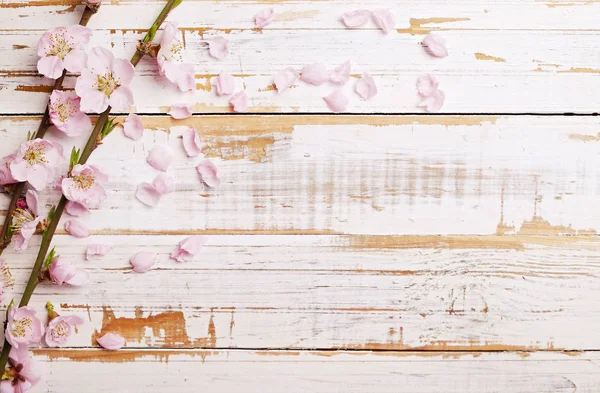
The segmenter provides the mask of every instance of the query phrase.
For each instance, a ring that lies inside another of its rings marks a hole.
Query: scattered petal
[[[87,247],[86,254],[86,260],[100,259],[106,255],[106,254],[112,250],[112,246],[111,245],[99,244],[92,244]]]
[[[65,230],[71,235],[78,238],[84,238],[89,237],[89,231],[87,227],[82,223],[76,220],[70,220],[65,223]]]
[[[255,26],[259,28],[262,28],[270,24],[275,18],[275,12],[273,8],[265,8],[260,11],[256,14],[254,18],[255,22]]]
[[[181,241],[178,245],[176,250],[170,255],[170,258],[179,262],[187,262],[191,261],[204,245],[206,240],[204,236],[190,236]]]
[[[87,214],[91,211],[83,205],[77,202],[69,201],[66,205],[65,209],[66,213],[70,215],[75,217],[79,217]]]
[[[441,58],[448,56],[448,52],[446,46],[445,39],[440,35],[436,33],[430,33],[423,41],[422,43],[424,46],[426,52],[432,56],[436,57]]]
[[[235,80],[233,76],[227,73],[222,72],[217,76],[213,82],[213,87],[214,85],[216,89],[216,93],[218,96],[229,95],[233,94],[235,87]]]
[[[136,273],[142,273],[146,272],[152,268],[157,262],[158,254],[150,252],[141,251],[132,256],[129,261],[133,268]]]
[[[67,284],[73,286],[81,286],[89,282],[89,275],[85,270],[77,268],[69,258],[56,257],[51,263],[48,270],[50,277],[54,283],[58,285]]]
[[[196,169],[202,182],[209,187],[213,188],[219,186],[220,180],[216,166],[209,160],[204,160],[197,165]]]
[[[201,152],[201,148],[202,144],[199,136],[197,130],[193,127],[188,127],[182,134],[183,145],[188,157],[193,157],[198,156]]]
[[[154,188],[158,191],[160,195],[162,195],[173,192],[175,189],[175,179],[171,176],[165,173],[159,173],[154,180],[153,183]]]
[[[440,110],[444,103],[445,99],[445,94],[440,90],[435,90],[432,94],[424,98],[418,106],[424,108],[428,112],[436,112]]]
[[[417,83],[417,88],[418,92],[421,96],[426,97],[432,94],[438,87],[439,83],[437,79],[430,74],[426,74],[419,77]]]
[[[208,41],[209,47],[209,54],[213,57],[217,59],[223,59],[229,55],[229,41],[222,37],[216,37]]]
[[[138,200],[144,204],[151,207],[156,207],[160,200],[161,194],[155,186],[148,183],[144,182],[139,184],[135,195]]]
[[[229,102],[235,112],[242,112],[246,110],[248,106],[248,98],[245,90],[242,90],[232,96]]]
[[[170,110],[168,113],[172,118],[177,119],[184,119],[188,118],[192,116],[192,105],[188,104],[176,104],[171,106]]]
[[[129,114],[125,121],[123,125],[123,132],[125,136],[133,140],[139,140],[143,135],[144,128],[143,126],[142,119],[139,115],[135,114]]]
[[[159,145],[152,148],[147,157],[147,162],[154,168],[161,171],[165,172],[168,168],[172,162],[174,158],[174,153],[170,146],[162,144],[164,145]]]
[[[342,15],[342,21],[345,26],[349,28],[354,28],[359,27],[367,23],[371,15],[371,11],[367,10],[356,10],[347,12]]]
[[[98,344],[105,349],[110,350],[118,350],[125,346],[125,340],[122,336],[112,333],[107,333],[101,337],[97,339]]]
[[[386,34],[392,31],[395,27],[395,20],[393,15],[390,10],[386,9],[377,9],[372,12],[372,18],[375,24]]]
[[[318,86],[328,81],[329,79],[329,74],[325,65],[321,63],[315,63],[306,66],[302,69],[300,79],[305,82],[313,85]]]
[[[349,100],[343,92],[342,89],[337,89],[331,93],[327,96],[323,98],[329,107],[333,112],[343,112],[346,110],[349,103]]]
[[[294,83],[295,83],[298,78],[298,73],[293,67],[289,67],[277,73],[274,77],[274,82],[275,86],[279,93],[280,93],[286,90]]]
[[[350,77],[351,66],[350,59],[332,71],[329,78],[330,82],[335,84],[344,85],[347,83]]]
[[[367,73],[364,73],[360,80],[356,83],[355,90],[358,95],[364,100],[368,100],[374,97],[378,92],[375,82],[371,75]]]

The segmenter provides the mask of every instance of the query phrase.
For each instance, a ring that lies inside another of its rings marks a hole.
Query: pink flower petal
[[[349,103],[349,100],[343,92],[342,89],[339,89],[334,91],[327,96],[323,98],[329,107],[333,112],[343,112],[346,110]]]
[[[176,250],[172,254],[171,252],[170,258],[179,262],[187,262],[191,261],[204,245],[206,241],[205,236],[190,236],[181,241],[178,245]]]
[[[65,208],[66,213],[72,216],[77,217],[88,214],[90,212],[88,208],[81,204],[77,202],[69,201],[67,204]]]
[[[265,8],[260,11],[256,14],[254,18],[255,22],[255,26],[259,28],[262,28],[270,24],[275,18],[275,12],[273,8]]]
[[[98,344],[105,349],[110,350],[118,350],[125,346],[125,340],[122,336],[112,333],[107,333],[101,337],[97,339]]]
[[[445,99],[445,94],[440,90],[435,90],[432,94],[426,97],[422,100],[418,106],[424,108],[428,112],[436,112],[440,110],[444,103]]]
[[[212,162],[208,160],[204,160],[197,165],[196,169],[202,182],[209,187],[213,188],[219,186],[220,180],[216,166]]]
[[[64,69],[64,63],[59,57],[55,56],[50,56],[46,57],[43,57],[37,62],[38,72],[48,78],[52,79],[56,79],[60,77]]]
[[[64,67],[69,71],[75,73],[80,73],[82,69],[84,69],[86,65],[87,61],[87,54],[82,50],[73,50],[65,56],[64,61]]]
[[[430,33],[423,41],[422,43],[424,46],[426,52],[432,56],[436,57],[441,58],[448,56],[448,51],[446,47],[445,39],[437,33]]]
[[[329,73],[325,65],[320,63],[315,63],[306,66],[302,69],[300,79],[305,82],[313,85],[318,86],[328,81],[329,79]]]
[[[248,106],[248,98],[245,90],[242,90],[232,96],[229,102],[231,106],[232,106],[234,111],[238,112],[242,112],[246,110]]]
[[[217,59],[223,59],[229,55],[229,41],[222,37],[216,37],[208,41],[209,45],[209,54],[213,57]]]
[[[39,207],[39,199],[38,194],[34,191],[29,189],[26,193],[26,201],[28,209],[36,216],[40,216]]]
[[[158,191],[160,195],[162,195],[173,192],[175,189],[175,179],[171,176],[165,173],[159,173],[154,180],[153,183],[154,188]]]
[[[342,21],[345,26],[349,28],[354,28],[359,27],[367,23],[371,15],[371,11],[367,10],[362,10],[358,9],[360,10],[356,10],[344,13],[342,16]]]
[[[235,87],[235,80],[233,76],[227,73],[222,72],[217,76],[213,82],[213,86],[215,86],[217,96],[230,95],[234,93]]]
[[[202,144],[199,136],[196,129],[193,127],[188,127],[183,133],[182,137],[183,143],[184,148],[188,156],[189,157],[193,157],[198,156],[201,152],[201,148]]]
[[[73,286],[82,286],[88,284],[90,281],[90,277],[88,272],[82,269],[77,269],[74,276],[70,279],[68,280],[67,284]]]
[[[171,106],[170,110],[168,113],[172,118],[177,119],[184,119],[188,118],[192,116],[192,105],[188,104],[176,104]]]
[[[419,76],[417,83],[417,89],[419,94],[424,97],[431,95],[438,87],[439,83],[436,78],[429,74]]]
[[[338,67],[333,70],[330,74],[329,81],[335,84],[343,85],[347,83],[350,77],[351,66],[350,59]]]
[[[100,259],[106,255],[106,254],[112,250],[112,246],[111,245],[99,244],[92,244],[87,247],[86,254],[86,260]]]
[[[386,34],[387,34],[393,30],[395,26],[395,20],[393,15],[390,10],[386,9],[377,9],[372,12],[372,18],[375,24]]]
[[[174,158],[174,153],[170,146],[166,145],[159,145],[152,148],[147,157],[147,162],[154,168],[161,171],[165,172],[171,164]]]
[[[82,223],[78,221],[74,220],[70,220],[72,221],[67,221],[65,224],[65,230],[71,235],[78,238],[85,238],[89,236],[89,231],[87,227]]]
[[[150,252],[141,251],[132,256],[129,261],[133,268],[136,273],[142,273],[146,272],[152,268],[157,262],[158,254]]]
[[[160,201],[161,194],[154,185],[144,182],[139,184],[135,195],[138,200],[144,204],[151,207],[156,207]]]
[[[295,83],[298,78],[298,73],[293,67],[289,67],[279,72],[274,76],[274,80],[275,86],[279,93],[280,93],[288,89],[291,85]]]
[[[372,98],[377,95],[378,91],[374,80],[370,74],[364,73],[360,80],[356,83],[355,90],[358,95],[364,100],[368,100]]]
[[[139,115],[135,114],[129,114],[125,121],[123,125],[123,132],[125,136],[133,140],[139,140],[143,135],[144,128],[143,126],[142,119]]]

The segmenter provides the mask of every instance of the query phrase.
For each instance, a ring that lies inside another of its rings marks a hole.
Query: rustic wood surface
[[[180,94],[160,78],[153,63],[143,60],[134,81],[136,111],[142,113],[146,133],[135,143],[116,130],[89,160],[109,173],[108,197],[100,209],[81,219],[93,233],[89,239],[74,239],[61,230],[55,240],[58,252],[90,271],[93,283],[78,289],[43,285],[30,302],[42,314],[45,301],[53,301],[61,313],[80,315],[86,322],[65,349],[35,349],[36,359],[45,365],[44,380],[33,392],[276,392],[420,392],[479,393],[502,392],[600,392],[600,237],[600,164],[599,76],[600,72],[600,1],[580,0],[351,1],[231,1],[185,0],[172,16],[184,30],[187,49],[196,66],[197,92]],[[82,10],[75,0],[0,1],[0,157],[13,151],[39,123],[52,82],[37,75],[35,46],[42,32],[53,26],[76,23]],[[93,42],[127,58],[163,3],[159,1],[113,1],[105,3],[89,25],[94,31]],[[282,95],[272,89],[272,76],[279,70],[318,61],[334,67],[352,58],[354,76],[345,88],[353,99],[348,114],[331,115],[321,98],[332,90],[331,86],[312,87],[300,82]],[[136,185],[156,175],[144,160],[151,147],[165,143],[173,147],[177,156],[169,172],[177,179],[177,192],[165,196],[155,210],[142,205],[134,197]],[[224,184],[213,190],[202,187],[181,143],[182,126],[195,126],[205,144],[202,152],[219,167]],[[347,30],[338,20],[345,10],[388,7],[396,14],[397,30],[386,36],[371,26]],[[416,106],[415,79],[426,71],[437,75],[448,98],[440,114],[426,116]],[[223,70],[235,75],[239,89],[246,86],[251,105],[247,114],[231,114],[226,100],[210,91],[211,78]],[[16,285],[6,293],[4,305],[22,294],[40,238],[24,253],[6,252]],[[206,234],[208,243],[194,262],[179,264],[168,259],[176,244],[189,234]],[[451,54],[446,59],[430,59],[419,45],[426,33],[437,30],[447,38]],[[127,259],[141,249],[159,253],[158,267],[145,274],[134,274]],[[374,75],[380,95],[365,103],[351,92],[363,71]],[[220,61],[208,57],[207,40],[220,34],[232,41],[231,56]],[[127,348],[114,353],[99,349],[95,338],[109,330],[127,338]],[[269,5],[279,13],[275,22],[264,29],[253,29],[252,15]],[[177,122],[165,114],[174,102],[194,104],[195,117]],[[88,244],[111,244],[114,250],[101,260],[84,261]],[[41,197],[47,208],[58,200],[58,191],[46,190]],[[52,130],[48,136],[68,146],[82,144],[82,139],[64,139]],[[9,197],[0,194],[0,214],[4,214]],[[66,87],[73,87],[75,78],[67,77]]]

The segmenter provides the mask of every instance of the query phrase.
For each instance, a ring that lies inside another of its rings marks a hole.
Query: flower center
[[[62,102],[53,103],[55,104],[50,108],[57,113],[61,122],[66,122],[69,118],[71,116],[77,112],[77,110],[71,101],[66,101]]]
[[[69,336],[70,330],[70,325],[64,321],[62,321],[55,325],[51,332],[52,338],[58,341],[64,338]]]
[[[26,337],[32,330],[32,319],[27,317],[13,321],[11,332],[13,336],[18,337]]]
[[[66,38],[64,32],[60,32],[51,35],[52,45],[47,49],[46,54],[48,56],[56,56],[63,60],[69,52],[70,53],[73,49],[73,44],[70,40]]]
[[[13,214],[12,229],[16,234],[20,233],[21,227],[26,224],[35,220],[34,215],[28,210],[20,208],[17,208]]]
[[[114,91],[120,86],[120,78],[115,78],[112,73],[110,73],[103,75],[98,75],[98,78],[94,85],[97,90],[102,92],[109,98]]]
[[[183,61],[182,52],[183,48],[183,44],[181,41],[177,41],[171,45],[170,51],[171,55],[171,59],[172,59],[178,62],[182,62]]]
[[[45,155],[44,149],[40,146],[36,145],[33,145],[28,147],[23,156],[24,160],[27,161],[30,166],[32,166],[43,163],[47,162]]]
[[[96,179],[92,176],[94,175],[86,174],[80,174],[82,175],[74,176],[72,177],[73,181],[74,181],[77,188],[85,190],[90,189],[93,185]]]

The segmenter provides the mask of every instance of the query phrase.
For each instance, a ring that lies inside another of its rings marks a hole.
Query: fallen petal
[[[273,8],[265,8],[260,11],[256,14],[254,19],[255,21],[255,26],[261,28],[262,28],[268,25],[274,20],[275,16],[275,12]]]
[[[105,349],[110,350],[118,350],[125,346],[125,340],[122,336],[112,333],[107,333],[101,337],[97,339],[98,344]]]
[[[286,90],[294,83],[295,83],[298,77],[298,72],[291,67],[289,67],[277,73],[274,77],[274,82],[275,86],[279,93],[280,93]]]
[[[79,217],[81,216],[89,213],[89,209],[78,202],[70,201],[66,203],[65,209],[66,213],[70,215],[75,217]]]
[[[161,194],[154,185],[144,182],[139,184],[135,195],[138,200],[144,204],[151,207],[156,207],[160,200]]]
[[[136,114],[129,114],[123,125],[123,132],[125,136],[133,140],[139,140],[143,135],[144,130],[142,120],[140,116]]]
[[[364,73],[360,80],[356,83],[355,90],[358,95],[364,100],[368,100],[374,97],[378,92],[375,82],[371,75],[367,73]]]
[[[183,145],[188,157],[192,157],[197,156],[201,153],[201,148],[202,144],[199,136],[197,130],[193,127],[188,127],[182,134]]]
[[[436,78],[430,75],[431,74],[427,74],[419,77],[417,81],[417,88],[418,92],[421,96],[426,97],[432,94],[438,87],[439,83]]]
[[[336,84],[343,85],[347,83],[350,77],[351,66],[350,59],[332,71],[329,78],[330,82]]]
[[[89,231],[87,227],[82,223],[78,221],[74,220],[70,220],[65,223],[65,230],[71,235],[78,238],[84,238],[89,237]]]
[[[437,33],[430,33],[423,41],[422,43],[424,47],[426,52],[435,57],[442,58],[448,56],[448,51],[446,47],[445,39]]]
[[[323,98],[329,107],[333,112],[344,112],[349,104],[349,100],[343,92],[342,89],[339,89],[334,91],[327,96]]]
[[[106,255],[106,254],[112,250],[112,246],[111,245],[99,244],[92,244],[87,247],[86,254],[86,260],[100,259]]]
[[[305,82],[313,85],[318,86],[328,81],[329,79],[329,74],[325,65],[321,63],[315,63],[306,66],[302,69],[300,79]]]
[[[222,72],[217,76],[213,82],[213,86],[215,86],[217,96],[230,95],[234,93],[235,87],[235,81],[234,77],[230,74]]]
[[[138,273],[142,273],[146,272],[152,268],[156,264],[157,260],[158,254],[150,252],[140,251],[130,258],[130,263],[132,266],[134,271]]]
[[[213,57],[217,59],[223,59],[229,55],[229,41],[222,37],[216,37],[208,41],[209,45],[209,54]]]
[[[162,195],[173,192],[175,189],[175,179],[171,176],[165,173],[161,173],[156,176],[153,182],[154,188],[158,191],[160,195]]]
[[[172,118],[177,119],[184,119],[188,118],[192,116],[192,105],[188,104],[176,104],[171,106],[170,110],[168,113]]]
[[[426,97],[422,100],[418,106],[424,108],[428,112],[436,112],[440,110],[444,103],[445,99],[445,94],[440,90],[435,90],[432,94]]]
[[[393,15],[390,10],[386,9],[377,9],[372,12],[372,18],[375,24],[386,34],[390,32],[394,29],[395,25],[395,20]]]
[[[171,252],[170,258],[175,260],[179,262],[188,262],[193,260],[193,256],[197,254],[204,245],[207,239],[203,236],[189,236],[183,240],[179,243],[176,250],[172,254]]]
[[[367,10],[356,10],[347,12],[342,15],[342,22],[346,27],[350,28],[354,28],[359,27],[367,23],[371,15],[371,11]]]
[[[209,187],[213,188],[219,186],[220,182],[217,169],[215,165],[209,160],[205,160],[196,165],[196,169],[199,175],[201,181]]]
[[[154,168],[161,171],[165,172],[168,168],[172,162],[174,158],[174,153],[171,148],[167,145],[159,145],[152,148],[147,157],[147,162]]]
[[[232,96],[229,102],[235,112],[242,112],[246,110],[248,106],[248,98],[245,90],[242,90]]]

